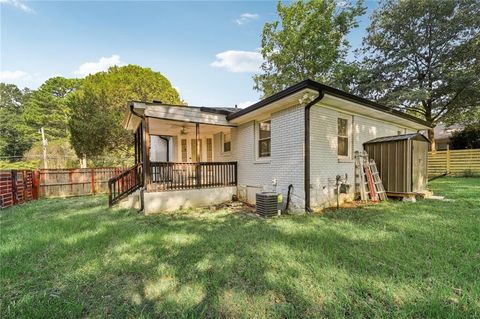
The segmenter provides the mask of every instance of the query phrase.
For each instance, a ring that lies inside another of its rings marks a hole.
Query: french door
[[[204,137],[198,140],[198,153],[197,150],[197,142],[195,138],[180,138],[180,158],[182,162],[190,162],[188,163],[197,162],[213,162],[213,139],[210,137]],[[203,148],[204,143],[207,147]],[[198,154],[200,156],[197,158]]]

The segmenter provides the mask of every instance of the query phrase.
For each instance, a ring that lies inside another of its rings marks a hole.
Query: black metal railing
[[[237,162],[209,162],[187,163],[163,162],[150,162],[150,169],[152,189],[159,191],[217,187],[232,186],[237,186]]]
[[[141,163],[138,164],[116,176],[112,178],[108,181],[109,195],[109,206],[111,206],[143,186],[143,167]]]

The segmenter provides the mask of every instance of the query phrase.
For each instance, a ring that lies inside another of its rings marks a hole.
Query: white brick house
[[[227,200],[234,194],[243,200],[254,204],[255,193],[265,190],[280,192],[287,198],[288,189],[291,184],[291,207],[297,210],[312,210],[330,205],[334,199],[334,182],[337,175],[346,176],[349,183],[353,186],[355,182],[354,152],[363,149],[363,143],[374,138],[422,131],[430,128],[429,124],[417,118],[325,85],[310,80],[306,80],[244,109],[173,106],[159,103],[132,102],[125,118],[124,125],[136,135],[136,176],[136,184],[123,191],[111,194],[112,200],[141,188],[145,212],[209,204]],[[350,187],[349,197],[353,197],[354,187]]]

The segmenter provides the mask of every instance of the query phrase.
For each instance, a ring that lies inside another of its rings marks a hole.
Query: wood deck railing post
[[[196,162],[198,163],[195,163],[196,175],[196,187],[199,188],[201,187],[201,172],[200,163]]]

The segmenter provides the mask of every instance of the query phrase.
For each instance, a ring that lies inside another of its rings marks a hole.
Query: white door
[[[187,137],[183,137],[179,139],[179,158],[181,162],[189,162],[187,163],[197,162],[197,149],[196,151],[197,144],[195,138]],[[199,162],[203,162],[207,161],[209,162],[213,161],[213,137],[202,137],[198,142],[200,156],[198,160]]]

